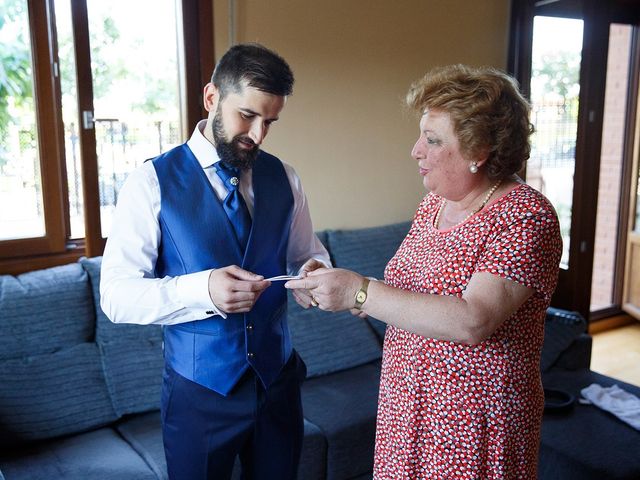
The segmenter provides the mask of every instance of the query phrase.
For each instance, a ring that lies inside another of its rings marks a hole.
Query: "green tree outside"
[[[0,41],[0,55],[2,59],[0,66],[0,171],[8,163],[7,147],[6,143],[10,127],[19,123],[12,113],[12,109],[32,109],[33,102],[32,67],[30,47],[25,38],[28,34],[20,24],[27,18],[26,3],[22,0],[4,0],[0,5],[0,39],[12,35],[12,42]]]

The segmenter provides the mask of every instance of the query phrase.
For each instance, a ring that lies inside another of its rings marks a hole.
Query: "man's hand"
[[[326,265],[318,260],[313,258],[311,258],[304,263],[301,268],[299,272],[300,276],[305,277],[308,273],[320,268],[326,268]]]
[[[309,291],[305,289],[293,289],[292,292],[294,298],[299,305],[306,309],[313,305],[313,299]],[[306,277],[308,273],[309,273],[320,268],[325,268],[326,266],[321,262],[312,258],[305,262],[299,272],[302,277]]]
[[[213,270],[209,277],[209,294],[211,299],[217,308],[227,313],[244,313],[250,311],[262,292],[272,283],[263,279],[264,277],[245,270],[235,265],[225,267]]]
[[[358,317],[362,319],[366,319],[368,316],[369,315],[365,312],[361,310],[356,308],[349,309],[351,314]]]

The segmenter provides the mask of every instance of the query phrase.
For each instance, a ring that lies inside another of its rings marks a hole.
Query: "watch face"
[[[366,300],[366,293],[362,291],[359,291],[357,294],[356,299],[360,304]]]

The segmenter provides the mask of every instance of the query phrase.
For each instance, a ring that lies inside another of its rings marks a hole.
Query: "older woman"
[[[535,479],[543,397],[539,366],[545,312],[556,284],[562,244],[556,214],[547,199],[515,176],[529,156],[529,108],[512,78],[494,69],[478,69],[457,65],[433,70],[413,85],[408,94],[408,104],[421,114],[419,137],[411,152],[428,193],[419,206],[408,234],[385,270],[385,281],[370,281],[357,273],[339,269],[320,269],[303,279],[287,282],[300,304],[332,311],[351,309],[355,314],[372,316],[389,324],[385,337],[377,424],[374,479]]]

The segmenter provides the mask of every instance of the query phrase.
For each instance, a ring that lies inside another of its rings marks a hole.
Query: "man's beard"
[[[239,135],[228,141],[227,141],[221,115],[219,109],[215,113],[212,125],[212,133],[218,155],[222,161],[234,167],[244,170],[252,168],[255,163],[260,148],[256,144],[253,149],[249,150],[244,149],[239,146],[240,138],[245,142],[249,142],[253,143],[247,136]]]

